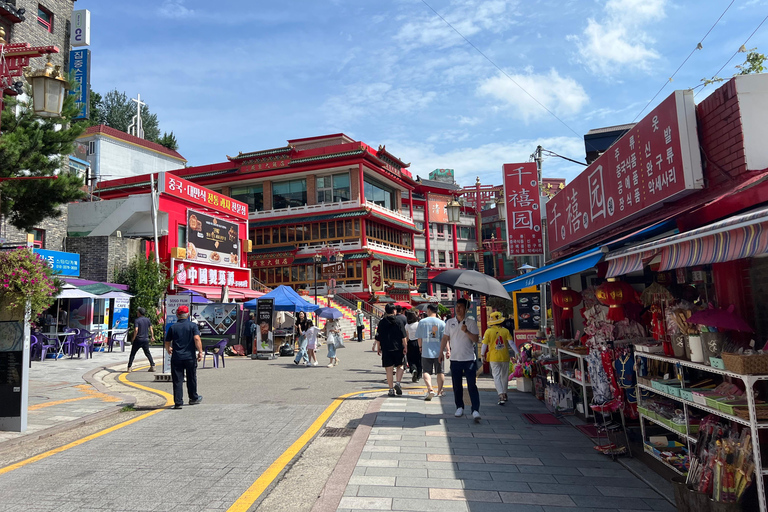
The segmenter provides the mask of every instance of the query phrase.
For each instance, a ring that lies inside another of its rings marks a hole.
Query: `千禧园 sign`
[[[574,244],[627,220],[660,208],[664,204],[703,186],[702,172],[696,127],[695,108],[692,91],[675,91],[637,124],[546,204],[547,234],[550,249],[555,250]]]
[[[507,228],[507,256],[543,254],[543,250],[538,172],[536,163],[503,164],[503,181],[505,205],[506,209],[505,221]]]
[[[376,292],[384,290],[383,267],[383,262],[380,260],[371,260],[369,264],[370,278],[369,283],[372,291]]]
[[[429,209],[428,216],[429,214],[429,222],[446,224],[448,223],[447,206],[448,202],[450,202],[452,198],[446,195],[431,194],[427,194],[427,205]]]
[[[204,262],[218,265],[239,266],[239,232],[238,225],[197,211],[187,210],[187,249],[186,256],[187,260]]]
[[[248,220],[248,212],[246,204],[183,179],[166,172],[161,172],[158,177],[158,192],[161,194],[166,194],[221,212],[228,214],[240,219]]]
[[[173,286],[179,285],[183,287],[188,285],[193,286],[228,286],[236,289],[241,288],[250,289],[250,270],[243,268],[227,268],[217,267],[183,261],[172,260]]]
[[[32,251],[40,256],[54,271],[63,276],[78,277],[80,274],[80,254],[40,249],[36,248]]]
[[[90,112],[90,106],[89,102],[90,94],[90,78],[91,56],[90,50],[85,49],[70,50],[69,67],[69,73],[76,83],[76,87],[71,90],[69,94],[74,95],[78,113],[73,119],[88,119]]]

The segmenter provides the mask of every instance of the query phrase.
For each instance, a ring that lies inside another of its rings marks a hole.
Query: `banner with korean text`
[[[246,204],[176,176],[167,172],[158,173],[158,193],[168,195],[182,199],[198,205],[231,215],[239,219],[248,220],[248,208]]]
[[[538,170],[535,162],[508,164],[503,164],[503,183],[506,208],[505,222],[507,227],[507,255],[511,257],[521,255],[541,255],[543,251]]]
[[[653,212],[664,204],[688,194],[693,190],[704,188],[696,127],[695,108],[692,91],[675,91],[639,122],[546,204],[548,245],[551,250],[556,250],[590,238],[597,234],[628,220]]]
[[[380,260],[371,260],[369,263],[369,269],[370,273],[369,278],[369,283],[372,291],[375,292],[384,290],[383,266],[383,262]]]

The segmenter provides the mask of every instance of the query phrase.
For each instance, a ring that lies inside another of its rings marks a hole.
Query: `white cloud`
[[[603,15],[600,19],[588,18],[586,27],[580,36],[572,35],[567,39],[576,43],[581,61],[592,71],[604,75],[612,75],[627,69],[646,71],[650,70],[651,64],[661,57],[653,47],[654,41],[646,31],[649,25],[664,18],[666,0],[608,0]]]
[[[514,23],[515,9],[518,3],[505,0],[454,0],[449,7],[442,10],[437,8],[435,10],[463,35],[468,38],[482,31],[488,31],[499,33]],[[465,43],[462,38],[441,19],[430,10],[422,4],[424,13],[416,16],[409,15],[406,22],[401,27],[396,39],[402,47],[411,49],[423,46],[429,46],[439,48],[445,48]]]
[[[340,125],[363,121],[370,122],[370,118],[365,117],[378,112],[408,114],[423,110],[438,96],[434,91],[423,91],[411,88],[397,88],[388,83],[378,82],[376,83],[363,83],[347,86],[343,94],[331,97],[324,104],[322,108],[331,124]]]
[[[160,16],[168,18],[180,19],[193,17],[195,15],[195,11],[184,6],[185,0],[165,0],[158,10]]]
[[[500,109],[508,110],[514,117],[519,118],[527,122],[533,119],[548,116],[546,111],[521,89],[521,87],[530,93],[540,102],[557,115],[572,115],[577,113],[589,102],[589,98],[583,87],[571,77],[563,77],[553,68],[548,74],[537,74],[531,73],[510,75],[519,86],[501,73],[482,82],[478,88],[478,94],[491,97],[498,100]]]
[[[501,165],[505,163],[527,162],[538,145],[564,156],[579,160],[584,160],[584,141],[577,137],[550,137],[541,139],[518,140],[508,143],[495,142],[473,147],[460,147],[441,153],[432,144],[391,141],[386,142],[387,149],[399,157],[412,163],[410,169],[413,174],[426,178],[431,171],[438,168],[455,168],[457,182],[461,185],[471,185],[475,183],[475,177],[479,176],[482,183],[498,185],[502,183]],[[558,177],[565,178],[569,181],[583,171],[584,167],[556,158],[546,158],[542,167],[544,177]]]

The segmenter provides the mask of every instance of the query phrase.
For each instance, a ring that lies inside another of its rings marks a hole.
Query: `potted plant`
[[[17,320],[23,318],[26,304],[30,305],[30,320],[35,319],[54,302],[61,288],[62,284],[46,261],[26,248],[21,248],[11,251],[0,253],[0,305],[2,320]]]

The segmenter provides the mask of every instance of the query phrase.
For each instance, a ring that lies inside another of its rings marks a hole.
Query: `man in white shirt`
[[[439,357],[442,362],[443,352],[450,360],[450,366],[454,398],[457,409],[455,414],[456,418],[464,415],[463,387],[462,377],[466,377],[468,391],[470,396],[473,420],[478,424],[481,418],[479,411],[480,404],[479,393],[476,383],[476,345],[479,339],[479,331],[475,319],[466,317],[468,301],[463,298],[456,302],[456,316],[447,321],[442,339]]]

